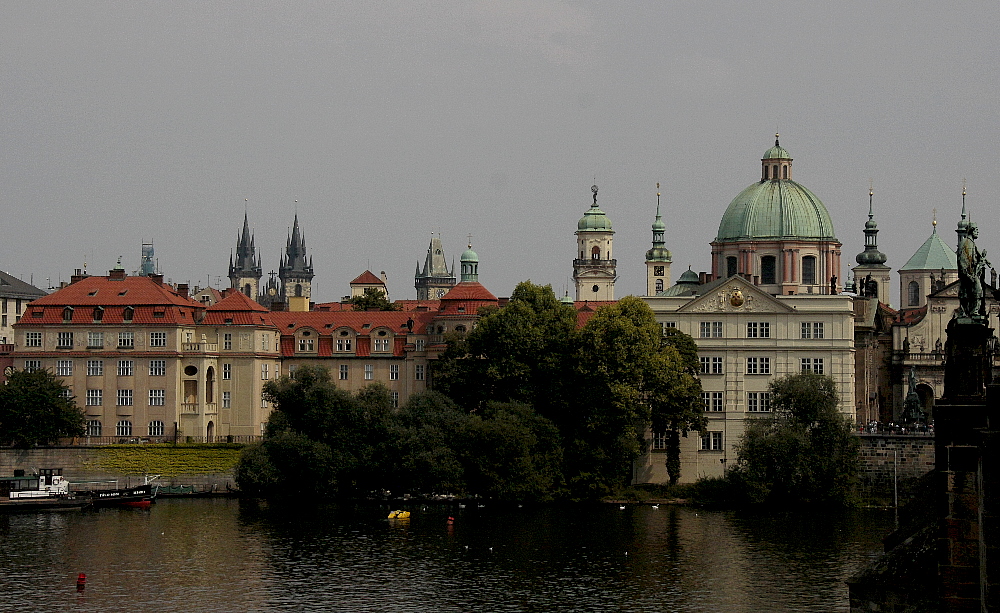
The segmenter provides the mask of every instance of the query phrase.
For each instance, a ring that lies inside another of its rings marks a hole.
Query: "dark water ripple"
[[[412,519],[402,522],[387,520],[388,506],[366,505],[287,510],[220,499],[204,500],[162,500],[149,511],[129,509],[0,517],[0,611],[211,611],[215,612],[292,611],[532,612],[537,611],[707,612],[848,611],[845,579],[880,552],[880,539],[891,527],[891,515],[870,510],[824,515],[798,513],[757,515],[711,512],[682,508],[600,505],[534,509],[411,507]],[[76,573],[87,572],[88,584],[81,594],[75,590]]]

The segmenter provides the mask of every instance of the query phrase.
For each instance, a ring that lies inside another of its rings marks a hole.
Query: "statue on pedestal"
[[[976,320],[985,320],[987,316],[986,303],[987,287],[992,294],[992,288],[987,283],[985,277],[985,270],[991,265],[985,256],[985,250],[979,251],[975,243],[978,236],[978,226],[974,223],[970,222],[966,231],[960,236],[957,253],[959,284],[959,299],[960,305],[958,317]]]

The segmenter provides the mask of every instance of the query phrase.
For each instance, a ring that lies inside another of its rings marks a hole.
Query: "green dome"
[[[762,158],[763,159],[790,159],[791,157],[787,150],[776,143],[775,145],[766,151]]]
[[[478,257],[477,253],[472,250],[470,244],[468,249],[460,255],[460,261],[464,263],[478,263]]]
[[[764,180],[753,184],[745,189],[732,201],[722,218],[715,241],[724,242],[752,240],[807,239],[836,240],[832,222],[826,207],[809,189],[789,179],[776,180]]]
[[[687,270],[679,277],[677,282],[681,284],[699,284],[699,278],[698,274],[691,270],[690,266],[688,270]]]
[[[595,203],[578,222],[578,231],[611,231],[612,227],[611,222],[603,211],[599,209]]]

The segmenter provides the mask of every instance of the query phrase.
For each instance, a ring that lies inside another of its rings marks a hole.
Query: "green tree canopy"
[[[26,447],[54,443],[58,438],[83,435],[85,429],[85,417],[83,411],[77,406],[74,398],[68,395],[68,388],[50,370],[16,370],[8,378],[6,384],[0,387],[0,443],[20,447]]]
[[[401,307],[391,302],[383,291],[368,286],[361,295],[351,297],[348,301],[356,311],[376,310],[383,311],[396,311],[401,310]]]
[[[796,503],[847,504],[851,502],[859,467],[858,442],[849,419],[838,412],[836,383],[831,377],[809,373],[787,375],[771,382],[772,416],[747,420],[746,431],[737,446],[738,457],[735,468],[728,473],[731,481],[745,498],[752,503],[785,504]]]

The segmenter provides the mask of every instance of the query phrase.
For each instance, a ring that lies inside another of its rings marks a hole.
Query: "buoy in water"
[[[85,589],[86,581],[86,577],[85,573],[79,573],[78,576],[76,585],[78,591],[82,591]]]

